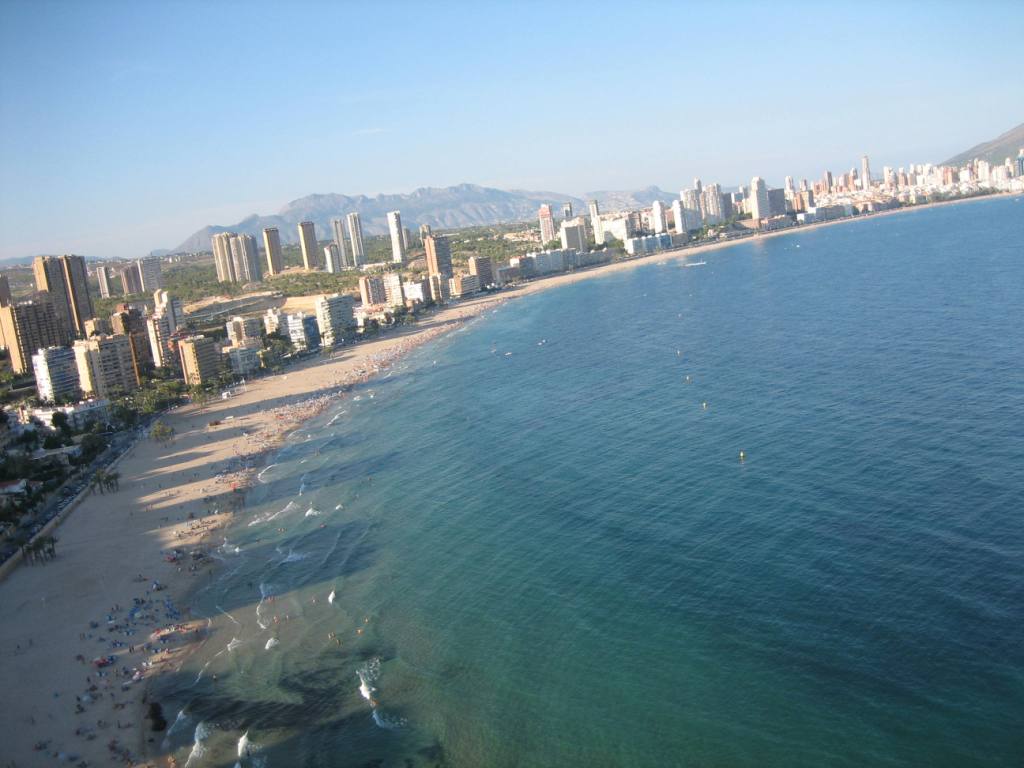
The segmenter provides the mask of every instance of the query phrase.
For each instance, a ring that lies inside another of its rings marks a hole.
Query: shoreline
[[[0,599],[10,620],[0,627],[0,645],[8,659],[0,670],[4,701],[0,716],[10,758],[23,765],[60,752],[97,765],[126,750],[139,765],[156,765],[155,758],[143,759],[149,737],[159,744],[167,732],[154,733],[144,718],[149,680],[164,669],[178,667],[206,636],[204,628],[177,609],[216,568],[209,559],[216,537],[245,504],[246,490],[257,470],[281,445],[285,436],[318,414],[351,387],[369,381],[405,355],[504,302],[567,284],[666,260],[684,258],[757,240],[928,208],[1004,197],[1000,194],[925,204],[681,248],[531,281],[506,291],[480,296],[427,313],[418,324],[394,329],[377,338],[335,351],[331,357],[314,358],[279,373],[249,382],[236,396],[202,406],[186,405],[164,415],[163,420],[178,432],[174,443],[161,446],[141,437],[121,458],[122,488],[109,495],[92,493],[61,523],[57,558],[46,565],[17,567],[0,585]],[[117,658],[105,676],[90,661],[103,654]],[[118,717],[139,719],[122,725]],[[176,548],[183,555],[168,559]],[[108,744],[116,738],[117,752]]]

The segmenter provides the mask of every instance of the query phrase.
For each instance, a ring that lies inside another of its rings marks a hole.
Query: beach
[[[760,238],[771,238],[852,221],[841,220],[667,252],[540,280],[506,291],[461,302],[427,314],[420,322],[237,387],[229,399],[178,408],[163,418],[176,432],[174,441],[163,445],[142,437],[119,462],[120,489],[90,495],[57,530],[57,557],[44,565],[18,567],[0,586],[0,601],[5,619],[0,628],[0,648],[5,656],[0,672],[0,730],[4,735],[4,765],[46,765],[63,757],[72,763],[157,765],[146,761],[148,738],[162,739],[150,730],[145,699],[147,677],[177,666],[192,644],[204,641],[205,626],[191,620],[186,610],[189,591],[213,574],[215,549],[231,516],[245,507],[245,488],[288,434],[357,384],[390,367],[399,357],[509,299],[665,259],[687,258]],[[903,213],[905,209],[875,215]]]

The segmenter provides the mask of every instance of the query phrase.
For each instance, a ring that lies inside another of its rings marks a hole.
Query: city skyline
[[[347,24],[372,29],[394,18],[390,8],[266,7],[248,20],[223,7],[184,6],[187,11],[99,4],[88,7],[15,4],[4,6],[3,101],[8,117],[0,131],[6,169],[0,224],[8,235],[0,245],[0,258],[71,252],[107,257],[138,257],[206,224],[230,223],[254,212],[275,210],[288,200],[319,192],[371,194],[469,182],[505,189],[553,190],[581,196],[594,189],[635,189],[654,184],[670,190],[692,176],[713,177],[730,187],[758,174],[775,186],[787,175],[814,177],[868,153],[877,166],[940,161],[1019,122],[1011,43],[953,58],[968,11],[940,4],[924,20],[909,10],[858,6],[818,9],[811,21],[804,8],[740,6],[744,25],[730,25],[711,7],[686,8],[686,27],[706,29],[705,36],[668,51],[651,49],[644,36],[616,39],[617,55],[594,58],[606,41],[557,18],[526,38],[516,32],[530,22],[529,7],[497,9],[454,6],[426,10],[404,5],[393,51],[363,40],[340,62],[320,54],[298,61],[293,28],[313,17],[325,25],[344,12]],[[530,85],[557,67],[577,72],[580,97],[601,105],[619,88],[711,55],[726,63],[719,78],[738,83],[751,51],[782,68],[807,63],[776,87],[735,99],[716,83],[696,84],[692,98],[651,96],[638,108],[614,99],[594,118],[583,119],[557,89],[539,93]],[[215,54],[212,36],[226,24],[247,30],[258,20],[278,28],[282,54],[266,62],[239,63]],[[234,99],[264,98],[271,92],[278,117],[243,130],[213,108],[226,92]],[[856,25],[894,43],[881,58],[870,45],[837,53],[829,35]],[[443,34],[452,51],[426,60],[417,55],[425,29]],[[326,110],[325,119],[304,125],[291,118],[311,98]],[[681,12],[667,5],[647,4],[640,15],[654,25]],[[1024,14],[1010,3],[990,3],[1007,22]],[[939,102],[959,104],[939,121],[925,118]],[[36,50],[30,43],[44,27],[52,45]],[[225,185],[218,169],[230,161],[234,185]],[[600,19],[613,12],[612,5],[587,6]],[[143,37],[127,35],[137,26],[159,31]],[[514,47],[517,67],[502,58]],[[86,53],[78,39],[97,41]],[[528,108],[515,94],[530,92]]]

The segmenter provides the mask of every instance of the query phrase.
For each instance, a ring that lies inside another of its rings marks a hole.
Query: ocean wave
[[[194,740],[192,749],[185,764],[184,768],[194,768],[198,763],[206,754],[206,749],[204,743],[209,737],[210,730],[205,721],[200,721],[197,725],[194,734]]]
[[[407,726],[408,722],[406,718],[384,714],[379,708],[375,708],[372,713],[372,719],[377,726],[383,729],[392,731],[401,729]]]
[[[166,733],[165,737],[162,742],[161,747],[165,752],[170,750],[170,739],[179,730],[188,726],[190,719],[184,706],[178,713],[174,721]]]

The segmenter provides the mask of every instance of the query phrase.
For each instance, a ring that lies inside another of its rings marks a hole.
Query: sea
[[[648,258],[643,265],[512,300],[415,352],[299,429],[264,469],[216,553],[223,566],[193,597],[192,613],[209,620],[209,640],[175,673],[160,678],[152,692],[172,726],[157,738],[182,766],[789,766],[1024,766],[1024,199],[1019,195],[907,212],[742,243],[685,259]]]

